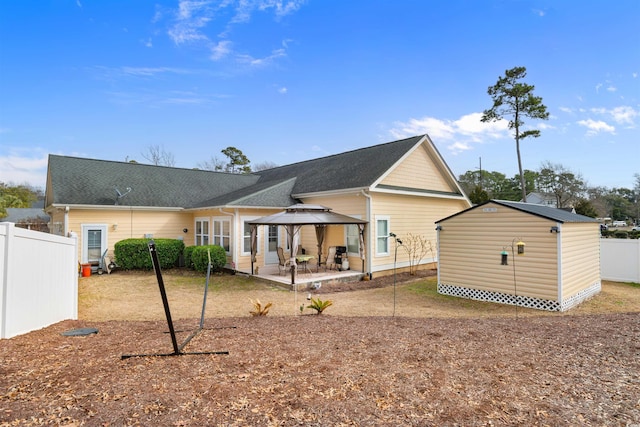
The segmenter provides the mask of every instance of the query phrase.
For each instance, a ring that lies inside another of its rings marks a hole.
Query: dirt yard
[[[183,348],[186,353],[223,353],[120,358],[124,355],[172,353],[172,345],[154,275],[117,274],[79,279],[79,321],[66,321],[0,343],[0,426],[29,425],[96,426],[152,425],[175,426],[385,426],[392,425],[443,426],[569,425],[574,426],[640,426],[640,286],[605,282],[602,293],[566,314],[540,312],[437,295],[433,276],[410,280],[404,276],[371,281],[363,290],[322,289],[312,296],[334,301],[321,316],[304,307],[308,304],[306,291],[294,292],[273,288],[244,277],[214,276],[209,291],[204,329]],[[197,327],[202,303],[203,277],[165,273],[165,279],[179,344]],[[251,298],[275,304],[267,316],[251,317]],[[63,332],[82,327],[98,328],[98,333],[82,337],[62,336]]]

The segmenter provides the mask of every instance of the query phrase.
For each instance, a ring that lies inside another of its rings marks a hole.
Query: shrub
[[[327,300],[323,301],[319,298],[315,299],[313,298],[312,297],[310,305],[306,307],[315,310],[319,316],[324,310],[333,304],[331,300]]]
[[[262,305],[259,299],[253,300],[252,299],[250,300],[254,307],[254,310],[250,311],[250,314],[255,317],[260,316],[265,316],[268,314],[269,310],[273,304],[270,302],[263,306]]]
[[[210,250],[211,256],[212,271],[218,271],[222,269],[226,263],[227,260],[225,251],[221,246],[215,245],[208,245],[204,246],[195,246],[191,251],[191,264],[193,265],[193,269],[199,272],[206,272],[208,264],[208,250]]]
[[[197,246],[187,246],[189,247],[185,247],[183,254],[184,258],[185,267],[192,269],[194,268],[192,259],[192,255],[193,251],[196,247]]]
[[[114,246],[114,252],[118,267],[122,268],[126,270],[141,269],[148,270],[153,269],[153,265],[150,254],[148,244],[152,239],[155,243],[157,256],[161,268],[164,269],[172,268],[177,264],[179,257],[184,252],[184,244],[182,240],[176,239],[161,239],[132,238],[119,241]]]
[[[626,239],[628,238],[628,232],[626,231],[620,230],[616,230],[613,234],[613,235],[615,238]]]

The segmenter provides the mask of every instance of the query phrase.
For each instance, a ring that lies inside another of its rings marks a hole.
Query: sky
[[[633,188],[640,164],[640,0],[597,1],[593,0],[393,0],[135,0],[4,0],[0,2],[0,182],[45,187],[48,154],[146,163],[151,146],[173,155],[176,167],[195,168],[214,158],[226,160],[221,150],[231,146],[240,149],[254,165],[264,163],[284,165],[427,133],[455,176],[481,168],[514,177],[518,172],[515,142],[504,121],[482,124],[481,113],[493,105],[487,91],[507,69],[522,65],[528,70],[524,82],[535,86],[534,92],[548,109],[549,120],[525,120],[526,129],[539,129],[542,136],[521,141],[523,169],[538,170],[548,161],[580,175],[591,186]]]

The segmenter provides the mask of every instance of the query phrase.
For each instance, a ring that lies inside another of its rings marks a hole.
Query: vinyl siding
[[[305,204],[321,205],[330,208],[333,212],[366,220],[366,198],[359,193],[345,195],[339,195],[328,197],[310,197],[303,200]],[[325,240],[323,244],[323,260],[326,256],[330,246],[346,246],[346,229],[344,225],[328,225]],[[315,256],[315,262],[317,262],[318,256],[317,240],[314,226],[306,226],[302,228],[301,246],[305,248],[307,253]],[[362,266],[362,262],[360,257],[349,256],[349,262],[351,270],[361,270]],[[369,244],[365,238],[365,245]]]
[[[448,192],[455,191],[445,179],[446,172],[439,169],[436,165],[437,164],[427,151],[425,145],[421,145],[415,150],[394,169],[382,180],[381,184],[401,187]]]
[[[558,271],[556,234],[549,232],[551,226],[556,225],[553,221],[523,213],[513,209],[493,204],[486,204],[484,208],[495,208],[496,212],[488,212],[482,208],[475,209],[441,222],[439,249],[439,281],[444,284],[509,294],[515,294],[553,300],[557,300],[557,275]],[[519,239],[525,242],[525,255],[514,255],[511,248]],[[501,265],[501,253],[505,249],[508,253],[508,266]],[[514,280],[514,261],[515,263],[515,283]]]
[[[401,240],[409,234],[422,236],[431,242],[435,253],[426,255],[422,262],[433,262],[436,249],[436,239],[435,222],[442,218],[456,213],[469,207],[464,200],[445,199],[378,193],[372,193],[372,227],[371,234],[375,241],[376,231],[376,216],[390,216],[390,231],[396,234]],[[379,272],[384,270],[393,271],[395,252],[394,244],[390,241],[390,250],[388,256],[379,256],[375,254],[375,248],[372,248],[372,272]],[[403,268],[409,266],[409,258],[407,253],[401,246],[397,253],[397,267]]]
[[[134,210],[96,210],[70,209],[68,217],[68,231],[77,233],[78,241],[79,259],[82,259],[83,238],[82,229],[82,224],[100,224],[106,226],[107,236],[107,245],[109,253],[113,253],[114,246],[118,241],[130,238],[143,238],[145,234],[152,234],[154,238],[183,238],[187,245],[190,237],[193,241],[191,213],[177,212]],[[183,232],[184,227],[188,229],[188,234]],[[114,224],[118,225],[114,231]]]
[[[586,287],[600,281],[600,240],[599,224],[595,223],[564,224],[560,236],[562,243],[562,299],[564,300],[574,295]]]

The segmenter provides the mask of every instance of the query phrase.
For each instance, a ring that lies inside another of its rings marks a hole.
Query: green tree
[[[526,188],[520,149],[520,141],[529,137],[540,137],[540,130],[520,130],[524,125],[524,118],[547,120],[549,115],[541,97],[533,95],[534,86],[519,81],[526,76],[526,67],[516,67],[505,71],[505,77],[499,77],[496,84],[488,88],[488,93],[493,101],[492,107],[484,111],[481,120],[483,122],[499,121],[508,116],[508,128],[514,131],[520,180],[520,185],[522,193],[522,200],[526,203]]]
[[[490,198],[487,192],[484,190],[478,184],[472,191],[468,193],[468,196],[470,200],[473,204],[480,204],[485,202],[489,200]]]
[[[576,213],[593,218],[598,217],[598,213],[590,202],[589,200],[582,198],[576,202],[574,208]]]
[[[220,151],[229,159],[226,167],[227,171],[233,173],[250,173],[251,169],[249,165],[250,161],[238,148],[232,147],[228,147]]]
[[[0,218],[7,216],[6,208],[29,208],[38,198],[40,192],[26,185],[10,185],[0,182]]]

